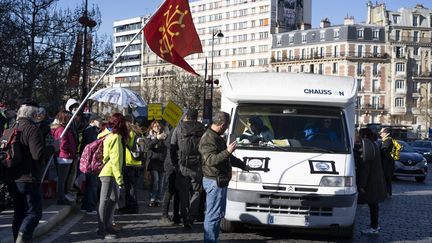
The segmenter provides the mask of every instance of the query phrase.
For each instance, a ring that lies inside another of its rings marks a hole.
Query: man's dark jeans
[[[85,174],[86,178],[85,187],[84,198],[82,204],[81,209],[85,210],[89,212],[97,210],[98,194],[98,189],[100,186],[99,180],[97,175],[89,174]]]
[[[32,240],[34,230],[38,224],[42,216],[42,197],[40,183],[18,182],[10,182],[9,185],[9,190],[12,196],[14,205],[14,216],[12,226],[13,233],[14,239],[16,239],[20,231],[23,235],[23,239],[28,240]]]
[[[140,168],[138,167],[130,167],[126,166],[125,168],[124,166],[124,172],[125,194],[125,208],[132,209],[138,209],[137,187],[139,178],[139,172]]]
[[[194,220],[198,217],[200,200],[202,188],[202,178],[200,175],[190,176],[185,176],[180,173],[176,174],[176,187],[179,194],[180,200],[181,215],[182,215],[184,225],[192,224]]]

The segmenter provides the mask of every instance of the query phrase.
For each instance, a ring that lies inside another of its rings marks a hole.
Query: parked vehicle
[[[430,140],[417,140],[413,142],[412,141],[411,145],[413,149],[417,152],[421,154],[426,158],[428,162],[431,162],[432,160],[432,141]]]
[[[409,144],[403,141],[399,140],[397,141],[403,146],[401,151],[399,160],[395,161],[395,167],[394,176],[410,177],[414,177],[417,182],[424,182],[426,178],[428,171],[427,161],[425,157],[419,153],[414,150]]]
[[[228,190],[225,219],[221,222],[221,230],[232,231],[244,224],[248,224],[302,228],[328,229],[342,237],[352,237],[357,204],[357,188],[355,182],[355,171],[353,149],[355,120],[356,84],[354,78],[307,74],[279,73],[226,73],[221,77],[222,87],[222,110],[232,115],[228,136],[230,141],[237,140],[238,145],[235,156],[244,160],[252,169],[248,172],[233,168],[233,174]],[[242,138],[247,130],[253,131],[251,120],[260,119],[262,124],[272,136],[263,137],[259,140]]]

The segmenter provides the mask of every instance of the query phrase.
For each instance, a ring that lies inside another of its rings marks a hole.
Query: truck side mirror
[[[363,161],[368,162],[374,160],[375,157],[378,152],[377,150],[376,152],[376,147],[373,142],[369,139],[362,139],[362,157]]]

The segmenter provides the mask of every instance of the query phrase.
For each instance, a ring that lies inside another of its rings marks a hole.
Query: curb
[[[42,218],[39,223],[34,232],[33,237],[35,239],[50,231],[54,227],[62,221],[69,215],[73,208],[72,206],[51,205],[43,210]],[[10,227],[0,231],[0,242],[5,243],[13,243],[12,229]]]

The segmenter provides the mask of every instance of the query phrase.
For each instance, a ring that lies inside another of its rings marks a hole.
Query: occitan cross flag
[[[166,0],[148,22],[144,28],[144,36],[151,50],[161,58],[193,74],[198,75],[194,70],[183,58],[189,55],[202,52],[202,48],[200,40],[195,28],[192,18],[188,0]]]

